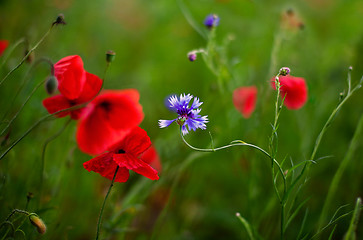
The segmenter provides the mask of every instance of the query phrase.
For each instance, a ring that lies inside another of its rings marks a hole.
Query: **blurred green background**
[[[359,0],[308,0],[302,1],[214,0],[175,1],[115,0],[96,1],[74,0],[0,0],[0,39],[7,39],[12,44],[24,37],[33,45],[43,36],[59,13],[63,13],[68,24],[56,27],[34,53],[34,60],[45,56],[55,62],[68,55],[81,55],[87,71],[102,77],[106,66],[105,51],[112,50],[118,54],[108,70],[104,88],[109,89],[137,88],[146,118],[141,125],[147,132],[159,153],[163,168],[156,183],[134,173],[128,182],[115,184],[105,210],[101,239],[187,239],[247,239],[247,234],[234,213],[240,212],[265,239],[279,239],[279,204],[273,191],[269,160],[257,151],[244,147],[237,147],[215,153],[201,154],[187,148],[180,139],[178,126],[172,125],[166,129],[159,129],[157,119],[172,119],[176,117],[163,104],[170,94],[190,93],[204,101],[201,114],[208,115],[210,120],[207,131],[198,130],[187,135],[187,140],[197,147],[210,147],[210,132],[217,147],[238,138],[267,149],[274,115],[274,95],[268,80],[283,66],[291,67],[291,75],[305,78],[309,89],[308,103],[298,111],[283,110],[280,118],[279,133],[279,160],[286,158],[296,164],[310,157],[317,136],[330,114],[339,102],[339,94],[347,88],[347,74],[349,65],[353,67],[352,82],[357,83],[363,74],[363,2]],[[95,236],[98,214],[110,181],[83,169],[82,163],[92,158],[77,149],[75,138],[76,122],[72,123],[62,135],[49,144],[46,153],[44,193],[41,200],[38,196],[41,154],[44,142],[62,127],[66,119],[44,122],[15,147],[0,163],[0,220],[3,221],[14,208],[25,209],[28,191],[35,195],[27,209],[40,215],[48,227],[47,233],[41,237],[27,221],[21,227],[29,239],[91,239]],[[363,112],[363,93],[360,89],[340,111],[323,139],[317,158],[328,156],[312,166],[308,181],[297,198],[299,202],[310,198],[286,231],[286,239],[295,239],[302,225],[305,209],[309,209],[304,233],[314,233],[329,186],[337,168],[345,156],[359,119]],[[186,55],[189,51],[207,46],[206,40],[187,22],[192,19],[206,35],[202,20],[210,13],[217,13],[221,21],[215,32],[218,45],[231,38],[222,60],[229,72],[223,89],[218,88],[217,79],[206,66],[201,56],[194,62],[189,62]],[[48,65],[39,65],[29,73],[29,82],[12,105],[11,101],[31,64],[25,64],[0,87],[0,119],[9,120],[16,112],[37,83],[45,79],[49,73]],[[356,198],[363,194],[363,135],[343,176],[339,190],[329,211],[329,219],[340,205],[349,204],[346,209],[352,209]],[[11,127],[9,139],[1,148],[2,152],[37,120],[46,114],[41,102],[47,95],[42,87],[34,95]],[[250,119],[244,119],[232,104],[232,92],[236,87],[256,85],[259,91],[256,109]],[[26,48],[21,44],[11,55],[1,70],[1,78],[21,60]],[[341,239],[348,228],[350,216],[338,223],[333,239]],[[327,240],[332,227],[319,237]],[[363,220],[357,233],[362,238]],[[293,9],[293,17],[287,18],[286,12]],[[280,48],[276,48],[277,39],[281,40]],[[273,48],[278,52],[272,56]]]

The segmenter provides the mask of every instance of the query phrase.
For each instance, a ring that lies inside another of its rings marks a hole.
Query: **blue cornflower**
[[[219,24],[219,20],[220,20],[218,16],[215,14],[210,14],[205,18],[204,23],[204,25],[210,29],[213,27],[218,26]]]
[[[176,95],[171,96],[168,100],[170,104],[169,107],[173,110],[179,115],[178,118],[171,120],[159,120],[159,124],[160,128],[164,128],[169,126],[172,122],[176,121],[178,125],[182,126],[182,134],[185,135],[191,130],[195,131],[198,128],[202,129],[206,129],[206,125],[204,124],[208,122],[208,116],[199,116],[201,109],[198,108],[204,103],[199,101],[198,97],[195,97],[193,102],[190,107],[188,106],[190,102],[193,98],[193,96],[189,94],[187,95],[181,94],[179,100]]]

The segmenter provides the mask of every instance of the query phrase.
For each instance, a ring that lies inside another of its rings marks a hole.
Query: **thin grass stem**
[[[98,220],[97,227],[96,240],[100,239],[99,238],[101,223],[103,213],[106,201],[111,191],[111,187],[112,188],[118,171],[119,167],[120,166],[117,166],[112,180],[109,188],[106,195],[101,208],[100,214]]]

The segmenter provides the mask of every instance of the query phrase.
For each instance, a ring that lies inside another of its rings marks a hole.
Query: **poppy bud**
[[[58,86],[58,82],[55,76],[53,75],[49,75],[45,83],[45,88],[48,94],[48,95],[52,95],[57,90]]]
[[[40,234],[44,234],[46,231],[46,226],[41,218],[38,218],[40,217],[33,213],[29,215],[29,219],[32,225],[34,225],[37,229],[37,230]]]
[[[56,25],[61,24],[65,25],[66,23],[64,20],[64,15],[63,14],[59,14],[57,18],[53,23],[53,25]]]
[[[289,75],[290,71],[291,70],[287,67],[282,67],[279,71],[279,75],[285,76]]]
[[[110,50],[106,52],[106,59],[107,63],[111,63],[114,59],[116,54],[114,51]]]
[[[192,62],[196,60],[197,59],[197,55],[195,51],[191,51],[193,52],[189,52],[188,55],[188,59]]]

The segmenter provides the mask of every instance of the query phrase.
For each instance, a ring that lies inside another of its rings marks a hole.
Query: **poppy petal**
[[[89,171],[93,171],[98,173],[102,176],[107,178],[111,180],[113,179],[117,166],[117,165],[113,160],[112,155],[113,157],[113,153],[105,153],[88,161],[83,164],[84,168]],[[129,176],[129,170],[125,168],[121,167],[119,169],[115,179],[115,182],[125,182],[128,180]]]
[[[93,74],[86,72],[86,80],[82,91],[80,96],[76,99],[77,103],[84,103],[89,101],[96,96],[99,92],[102,86],[102,79],[101,79],[97,76]]]
[[[100,154],[107,150],[112,145],[124,138],[132,129],[126,129],[116,130],[111,127],[104,118],[102,112],[98,111],[94,111],[91,115],[85,114],[80,120],[78,124],[76,135],[77,144],[81,151],[89,154],[94,155]]]
[[[160,158],[157,151],[156,151],[155,147],[152,146],[146,150],[141,156],[141,160],[148,164],[159,172],[163,171],[162,170],[162,166],[160,160]]]
[[[233,93],[233,103],[236,109],[241,113],[244,118],[249,118],[255,109],[257,97],[257,89],[254,85],[249,87],[240,87],[234,90]]]
[[[294,77],[289,75],[287,76],[280,76],[279,79],[281,86],[280,90],[281,94],[281,98],[285,98],[284,100],[284,104],[287,108],[292,110],[296,110],[302,107],[306,103],[308,95],[308,92],[305,80],[304,78]],[[271,86],[276,90],[275,83],[274,77],[271,81]]]
[[[122,149],[127,152],[130,153],[135,156],[138,156],[144,152],[151,146],[151,142],[149,137],[146,132],[146,131],[139,127],[135,127],[122,141]]]
[[[61,93],[68,99],[73,100],[79,98],[82,92],[86,79],[86,73],[83,67],[83,62],[80,56],[74,55],[72,56],[68,56],[58,61],[54,66],[54,74],[58,81],[58,88]]]
[[[135,127],[143,120],[143,114],[141,105],[136,100],[139,93],[135,90],[129,90],[127,91],[107,91],[96,97],[88,106],[83,117],[80,119],[77,130],[77,142],[80,149],[85,152],[91,154],[100,154],[122,139]],[[132,93],[130,97],[128,93]]]
[[[0,40],[0,56],[1,56],[8,46],[9,44],[8,40]]]
[[[103,116],[103,120],[110,124],[113,129],[119,129],[132,128],[140,124],[144,117],[142,107],[138,102],[139,95],[138,91],[133,89],[128,90],[114,91],[105,91],[100,95],[95,98],[92,102],[95,106],[95,111],[102,112]]]
[[[157,175],[157,171],[151,167],[146,163],[130,154],[124,153],[126,154],[114,154],[113,156],[113,160],[122,168],[126,168],[144,176],[152,180],[158,180],[159,176]]]
[[[50,114],[52,114],[58,111],[72,107],[71,106],[71,105],[68,99],[67,99],[62,95],[57,95],[50,97],[43,100],[43,105],[47,110]],[[60,118],[63,117],[67,116],[69,113],[69,111],[63,111],[65,112],[58,113],[56,116]]]

